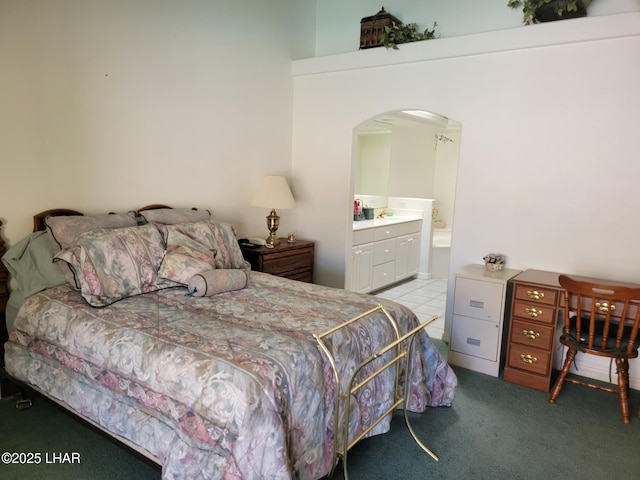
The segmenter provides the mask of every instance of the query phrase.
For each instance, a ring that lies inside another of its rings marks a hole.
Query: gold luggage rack
[[[416,443],[435,460],[440,460],[437,456],[419,440],[409,421],[407,410],[408,386],[410,382],[410,357],[416,335],[439,316],[434,316],[405,334],[401,336],[396,321],[380,303],[378,306],[347,321],[314,337],[329,360],[334,375],[335,385],[334,414],[334,459],[328,478],[332,477],[339,459],[342,459],[344,479],[348,480],[347,465],[347,451],[368,434],[385,418],[401,405],[403,405],[404,415],[406,425]],[[340,380],[336,362],[329,348],[324,342],[325,338],[342,329],[377,312],[382,312],[393,328],[395,335],[395,340],[361,362],[355,369],[348,384],[348,390],[342,393]],[[394,403],[349,444],[349,423],[351,395],[389,368],[397,364],[407,357],[404,387],[402,394],[399,385],[400,365],[396,365],[393,396],[394,394]],[[392,350],[395,350],[394,357],[388,360],[381,366],[354,386],[355,379],[363,368]],[[345,403],[344,410],[345,414],[344,427],[341,432],[339,425],[341,400]],[[342,437],[342,448],[339,447],[340,433]]]

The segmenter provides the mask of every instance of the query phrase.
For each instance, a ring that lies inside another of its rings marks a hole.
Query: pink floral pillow
[[[215,265],[214,255],[215,249],[196,240],[184,233],[178,228],[168,227],[166,250],[158,273],[160,277],[174,281],[184,285],[188,284],[191,277],[198,273],[214,269]]]
[[[107,215],[84,216],[85,215],[57,216],[46,217],[45,222],[54,253],[55,254],[64,249],[76,246],[79,239],[82,235],[94,230],[120,228],[138,225],[135,219],[132,215],[126,214],[105,214]],[[65,276],[74,288],[80,289],[80,285],[78,285],[74,274],[66,264],[61,264],[60,267]]]
[[[225,223],[205,221],[191,222],[172,225],[156,224],[164,239],[169,245],[169,236],[172,232],[176,231],[185,235],[185,236],[211,250],[214,255],[216,269],[236,269],[249,268],[248,263],[245,261],[237,240],[235,231],[231,224]]]
[[[95,230],[81,235],[76,245],[64,249],[55,255],[56,259],[66,262],[70,267],[84,299],[92,306],[102,307],[124,298],[169,287],[177,284],[158,278],[158,272],[164,253],[164,243],[158,229],[153,225]]]

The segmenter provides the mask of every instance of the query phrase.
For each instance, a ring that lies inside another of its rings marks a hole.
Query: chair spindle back
[[[602,284],[577,280],[565,275],[560,275],[559,280],[560,284],[565,290],[565,310],[564,333],[569,334],[573,333],[583,347],[590,349],[603,350],[616,350],[620,352],[629,354],[636,349],[636,340],[640,323],[640,310],[637,306],[640,302],[640,288],[629,287],[620,285]]]

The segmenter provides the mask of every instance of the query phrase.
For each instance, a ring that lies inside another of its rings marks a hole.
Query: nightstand
[[[5,313],[9,295],[8,286],[8,272],[4,264],[0,260],[0,356],[0,367],[4,367],[4,344],[8,339],[6,326]],[[0,258],[6,253],[7,249],[4,240],[0,234]],[[0,228],[2,225],[2,221],[0,221]]]
[[[258,247],[252,247],[240,246],[244,257],[251,265],[252,270],[271,274],[282,277],[311,283],[313,279],[314,253],[314,242],[302,240],[298,240],[294,243],[288,243],[286,238],[281,238],[280,243],[272,248],[268,248],[264,246]]]
[[[4,264],[0,261],[0,398],[8,398],[13,396],[19,389],[7,378],[5,378],[4,363],[4,344],[8,339],[6,324],[5,313],[8,298],[9,294],[8,289],[8,273]],[[0,258],[6,251],[5,242],[0,234]],[[0,221],[0,226],[2,226],[2,221]]]

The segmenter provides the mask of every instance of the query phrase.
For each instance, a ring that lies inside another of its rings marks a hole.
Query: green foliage
[[[416,23],[411,23],[405,24],[393,22],[391,27],[387,26],[381,38],[382,43],[387,49],[391,48],[397,50],[399,44],[433,39],[437,38],[435,30],[437,23],[435,21],[432,29],[427,28],[424,32],[419,32]]]
[[[578,6],[581,5],[587,8],[593,0],[567,0],[563,1],[551,0],[508,0],[507,6],[514,9],[521,7],[523,8],[523,22],[529,25],[537,22],[536,19],[536,13],[538,9],[546,4],[554,3],[554,8],[558,16],[562,17],[565,12],[575,12],[578,10]]]

